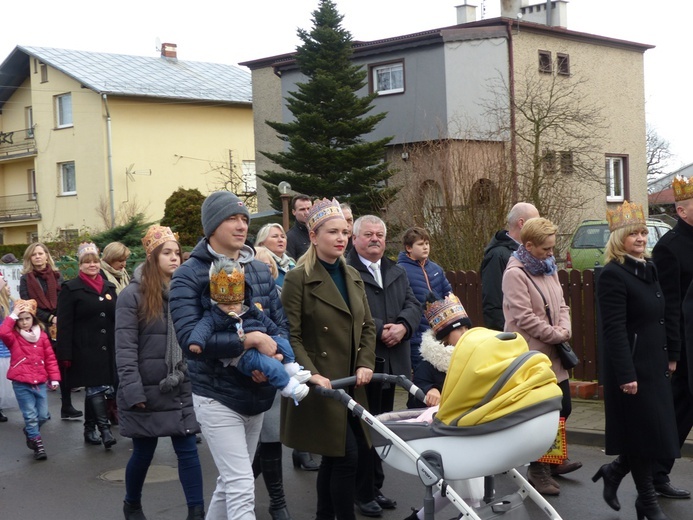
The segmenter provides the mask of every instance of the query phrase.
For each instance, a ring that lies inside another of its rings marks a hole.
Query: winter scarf
[[[118,270],[114,269],[111,265],[101,259],[101,268],[105,275],[107,280],[112,282],[116,287],[116,293],[117,295],[129,284],[130,280],[129,274],[127,273],[126,269]]]
[[[280,257],[270,251],[270,253],[275,261],[277,265],[277,267],[285,272],[289,271],[295,267],[295,261],[285,253]]]
[[[102,276],[98,275],[94,278],[92,278],[80,271],[79,274],[79,278],[83,281],[85,285],[93,289],[100,295],[102,292],[104,284],[104,280]]]
[[[34,299],[37,303],[38,308],[51,312],[55,311],[57,306],[57,299],[60,288],[57,282],[60,275],[58,271],[55,271],[48,265],[41,271],[35,269],[26,273],[27,279],[27,288],[29,295],[29,299]],[[47,288],[45,292],[38,279],[42,278],[46,283]]]
[[[170,306],[166,313],[167,326],[166,345],[165,362],[167,366],[167,376],[159,382],[159,387],[162,393],[168,393],[183,382],[187,368],[182,359],[182,351],[178,343],[170,312]],[[168,300],[168,286],[164,290],[164,299]]]
[[[557,265],[554,257],[552,256],[544,260],[539,260],[529,253],[523,244],[521,244],[518,249],[512,255],[522,263],[524,267],[531,275],[535,276],[542,275],[551,276],[557,272]]]
[[[34,325],[28,330],[19,330],[20,335],[29,342],[33,344],[37,343],[40,337],[41,331],[40,327],[38,325]]]

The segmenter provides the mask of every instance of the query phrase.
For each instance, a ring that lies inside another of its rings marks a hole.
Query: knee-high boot
[[[602,477],[604,481],[603,499],[614,510],[619,511],[621,506],[617,496],[618,489],[622,480],[630,470],[628,459],[623,456],[618,456],[612,463],[603,465],[592,478],[593,482],[597,482]]]
[[[99,393],[91,396],[87,399],[91,407],[98,428],[101,434],[101,439],[105,448],[107,450],[117,443],[111,432],[107,412],[107,406],[105,397],[103,393]]]
[[[638,494],[635,504],[637,519],[642,520],[645,518],[648,520],[670,520],[661,509],[654,488],[652,470],[652,462],[650,459],[633,456],[629,456],[628,460]]]
[[[283,486],[282,457],[282,445],[278,442],[271,443],[261,443],[258,447],[260,468],[270,499],[269,513],[273,520],[292,520],[287,507]]]
[[[89,403],[88,398],[85,397],[84,428],[84,443],[92,445],[100,445],[101,443],[100,437],[97,431],[96,424],[96,420],[94,416],[92,408]]]

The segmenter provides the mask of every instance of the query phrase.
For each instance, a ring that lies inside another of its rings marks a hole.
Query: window
[[[68,242],[72,240],[76,240],[79,236],[79,230],[75,229],[63,229],[60,231],[60,235],[63,240]]]
[[[26,235],[26,239],[28,244],[38,242],[38,233],[36,232],[27,232]]]
[[[33,139],[34,137],[33,124],[34,126],[33,119],[33,110],[31,106],[25,108],[25,117],[26,139]]]
[[[41,83],[45,83],[48,82],[48,72],[47,65],[44,63],[40,63],[41,79]]]
[[[557,53],[557,73],[561,75],[570,75],[570,67],[569,54]]]
[[[28,196],[28,200],[36,200],[37,196],[36,183],[35,169],[28,169],[27,172]]]
[[[572,174],[574,170],[573,165],[573,153],[569,151],[560,152],[560,166],[562,174],[568,175]]]
[[[257,191],[256,180],[256,176],[255,161],[242,161],[242,177],[244,185],[244,191],[247,193],[253,193]]]
[[[482,178],[474,183],[471,190],[470,203],[473,206],[489,206],[495,198],[496,190],[494,183],[488,179]]]
[[[545,51],[539,50],[539,71],[545,73],[552,73],[552,60],[550,51]]]
[[[555,174],[557,170],[556,157],[556,153],[553,151],[545,151],[543,159],[543,172],[548,175]]]
[[[627,157],[621,156],[607,156],[605,162],[606,184],[606,198],[607,202],[623,202],[627,197]]]
[[[390,63],[380,64],[371,66],[371,90],[379,95],[386,95],[404,92],[404,83],[403,62],[392,62]]]
[[[56,115],[57,128],[71,127],[73,125],[72,104],[71,95],[70,93],[61,95],[55,97]]]
[[[76,186],[75,163],[73,162],[59,163],[60,179],[60,195],[76,195]]]

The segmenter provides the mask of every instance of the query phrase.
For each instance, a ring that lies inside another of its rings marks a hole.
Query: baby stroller
[[[388,413],[374,417],[342,389],[355,385],[355,377],[332,381],[332,389],[314,388],[315,393],[338,400],[370,427],[372,442],[382,460],[394,468],[419,477],[426,489],[424,500],[424,519],[434,519],[434,487],[460,511],[459,519],[480,520],[502,518],[506,520],[529,520],[523,501],[528,497],[552,520],[562,520],[557,512],[527,481],[515,468],[536,460],[546,453],[556,438],[562,395],[546,355],[529,350],[523,338],[513,333],[500,333],[482,328],[473,328],[462,337],[455,348],[443,389],[440,408],[432,422],[411,422],[426,410],[419,409]],[[494,475],[506,472],[518,486],[517,491],[498,499],[486,497],[488,503],[477,508],[471,507],[454,489],[455,481]],[[405,377],[374,373],[372,382],[386,382],[399,385],[423,402],[424,392]]]

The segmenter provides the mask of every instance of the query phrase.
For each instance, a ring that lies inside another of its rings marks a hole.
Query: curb
[[[604,448],[604,431],[575,428],[570,428],[566,423],[566,434],[568,441],[568,445],[573,444],[603,448]],[[687,439],[681,449],[681,458],[693,458],[693,441]]]

